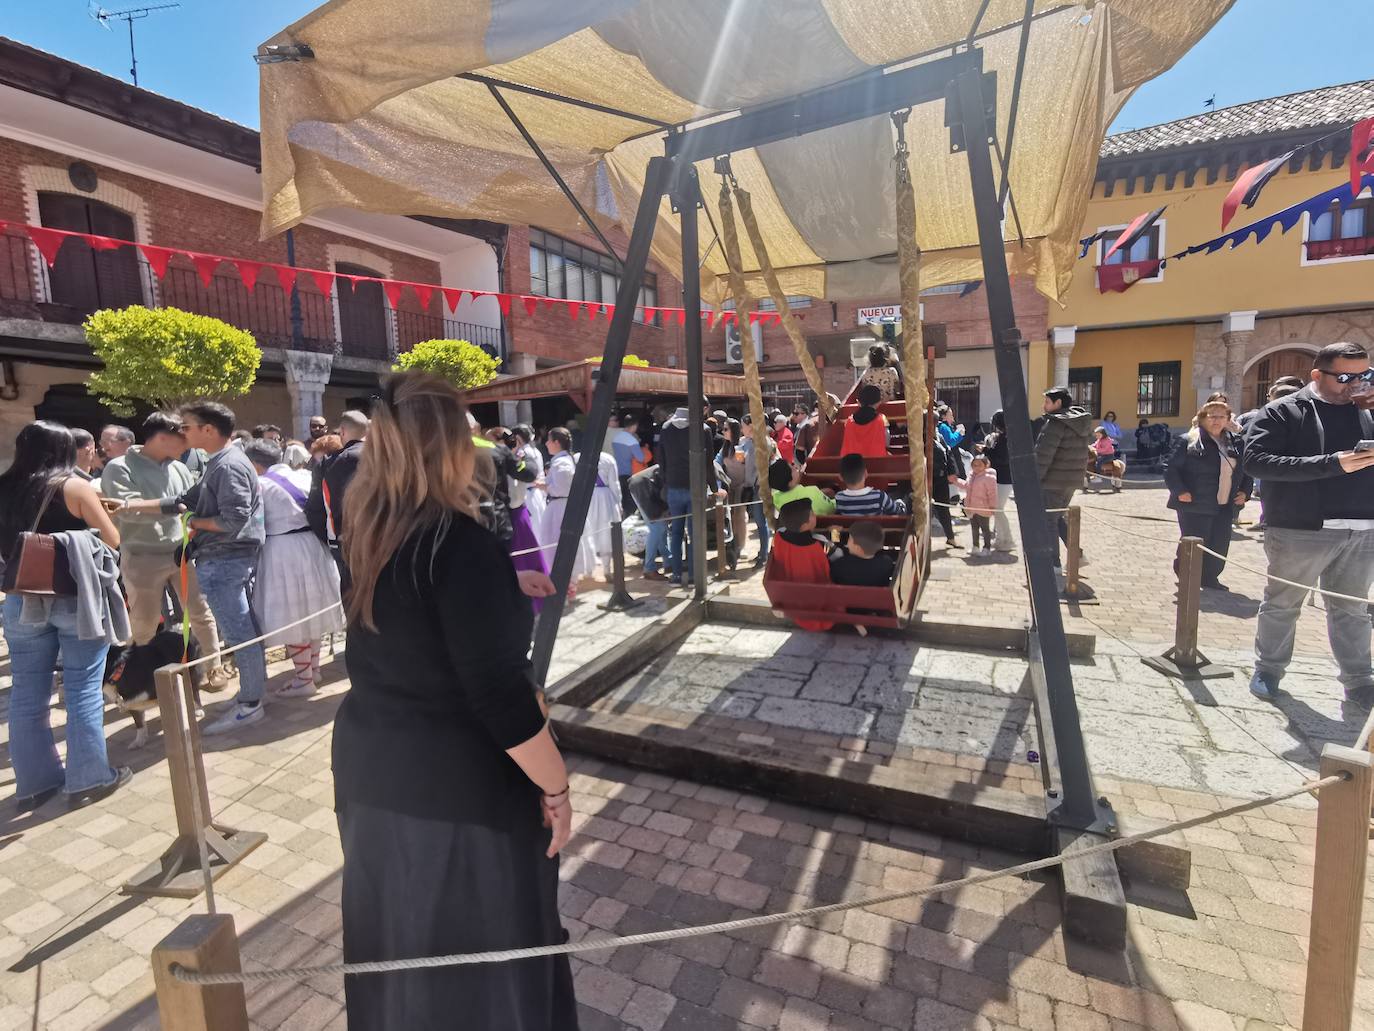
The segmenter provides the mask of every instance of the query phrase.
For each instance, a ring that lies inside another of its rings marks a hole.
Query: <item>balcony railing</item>
[[[168,306],[214,317],[252,333],[260,346],[335,353],[351,357],[387,361],[421,341],[435,338],[462,339],[501,353],[500,328],[473,324],[429,312],[392,307],[383,301],[375,313],[350,304],[340,332],[335,298],[320,293],[304,274],[295,284],[300,308],[300,333],[293,332],[291,295],[276,282],[273,272],[265,270],[250,292],[236,271],[226,266],[211,277],[208,287],[184,259],[173,258],[165,276],[159,279],[140,254],[136,260],[143,303],[156,307]],[[52,323],[78,325],[100,305],[94,301],[78,305],[53,303],[38,291],[35,279],[36,262],[43,261],[27,236],[0,232],[0,317],[22,317]],[[437,293],[431,307],[443,310]]]

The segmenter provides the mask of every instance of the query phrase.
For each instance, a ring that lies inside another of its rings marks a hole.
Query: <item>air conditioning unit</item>
[[[743,350],[742,337],[739,328],[736,324],[732,323],[726,326],[725,334],[726,352],[726,364],[733,366],[743,366]]]

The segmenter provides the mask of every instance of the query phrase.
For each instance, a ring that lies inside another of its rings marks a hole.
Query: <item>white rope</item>
[[[249,646],[260,643],[285,631],[315,619],[343,606],[341,600],[309,615],[244,642],[223,648],[216,652],[188,662],[177,664],[178,669],[187,670],[209,662],[216,661],[219,657],[232,653]]]
[[[1369,598],[1344,594],[1286,579],[1244,564],[1226,555],[1221,554],[1200,544],[1199,550],[1227,563],[1228,567],[1234,567],[1282,584],[1329,597],[1374,606],[1374,598]],[[1177,546],[1178,541],[1157,538],[1126,529],[1096,515],[1088,517],[1111,527],[1123,533],[1159,543]]]
[[[304,981],[320,975],[363,974],[498,962],[606,950],[801,921],[829,914],[944,893],[1008,877],[1014,877],[1111,852],[1172,833],[1235,816],[1350,779],[1344,771],[1296,788],[1248,801],[1214,813],[1190,818],[1076,851],[932,885],[855,900],[716,923],[634,935],[526,948],[392,960],[330,964],[317,966],[216,973],[195,972],[175,963],[169,970],[180,981],[200,985],[251,984],[280,980]]]

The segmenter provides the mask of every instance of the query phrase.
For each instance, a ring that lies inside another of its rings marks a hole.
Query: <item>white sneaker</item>
[[[204,737],[222,734],[259,722],[265,718],[265,708],[260,702],[252,705],[240,703],[235,705],[216,719],[201,728],[201,732]]]
[[[275,693],[275,697],[285,699],[305,698],[315,694],[318,688],[314,681],[304,681],[302,682],[293,682]]]

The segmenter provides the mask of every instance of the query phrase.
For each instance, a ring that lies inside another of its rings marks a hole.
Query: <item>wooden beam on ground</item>
[[[970,621],[944,621],[918,612],[912,623],[903,630],[881,630],[883,636],[897,636],[932,645],[1027,653],[1028,641],[1028,628]],[[778,616],[767,601],[716,596],[707,600],[706,620],[713,622],[732,623],[787,629],[793,624]],[[1071,658],[1091,658],[1095,651],[1096,637],[1092,634],[1065,632]]]
[[[1114,854],[1098,854],[1065,864],[1060,868],[1065,933],[1074,938],[1105,949],[1120,951],[1125,948],[1127,919],[1125,896]],[[1054,833],[1054,845],[1061,855],[1068,856],[1111,839],[1103,835],[1057,828]]]
[[[645,626],[595,659],[562,678],[548,690],[548,700],[574,706],[588,706],[690,634],[704,620],[704,607],[699,603],[687,601],[677,604],[653,620],[647,621]]]

